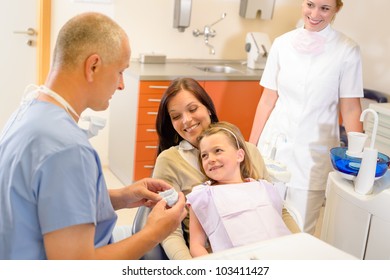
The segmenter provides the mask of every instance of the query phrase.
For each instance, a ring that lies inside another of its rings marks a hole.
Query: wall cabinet
[[[116,96],[111,105],[110,130],[109,156],[110,168],[113,172],[123,183],[127,184],[140,179],[151,176],[157,152],[158,137],[155,128],[155,121],[161,97],[170,83],[170,81],[144,81],[135,80],[126,83],[130,86],[129,92],[122,96]],[[215,104],[217,113],[220,120],[231,122],[239,127],[246,140],[248,140],[252,126],[253,120],[258,102],[262,93],[262,88],[257,81],[227,81],[199,81],[209,94]],[[136,112],[134,117],[134,112],[123,108],[127,102]],[[126,126],[126,118],[135,118],[133,125],[128,121]],[[133,151],[129,150],[134,142]]]

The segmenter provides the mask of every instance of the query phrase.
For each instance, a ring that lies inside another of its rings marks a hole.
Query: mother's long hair
[[[211,123],[218,122],[218,118],[216,112],[214,104],[211,98],[200,84],[195,80],[191,78],[178,78],[173,80],[163,95],[160,103],[156,120],[156,129],[158,136],[159,140],[158,149],[158,154],[165,150],[170,148],[170,147],[178,145],[183,138],[177,133],[172,124],[170,116],[168,112],[168,105],[169,101],[181,91],[185,90],[192,93],[196,98],[200,102],[207,108],[210,113]]]

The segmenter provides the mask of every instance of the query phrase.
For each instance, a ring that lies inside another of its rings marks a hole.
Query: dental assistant
[[[325,197],[325,191],[328,174],[332,169],[329,156],[329,149],[339,145],[339,110],[342,117],[346,131],[362,131],[362,125],[359,119],[361,112],[360,99],[363,95],[362,68],[360,50],[358,45],[342,33],[332,28],[331,23],[344,4],[341,0],[304,0],[302,4],[303,27],[289,32],[276,38],[271,48],[260,84],[265,88],[258,105],[249,142],[255,143],[267,158],[267,148],[276,144],[276,152],[275,159],[285,164],[291,173],[291,179],[288,185],[286,204],[295,208],[300,214],[303,221],[302,231],[313,234]]]

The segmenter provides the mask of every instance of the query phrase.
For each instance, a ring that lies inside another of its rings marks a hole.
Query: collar
[[[183,140],[179,143],[178,147],[179,145],[179,150],[187,151],[190,150],[199,150],[192,145],[192,144],[185,140]]]

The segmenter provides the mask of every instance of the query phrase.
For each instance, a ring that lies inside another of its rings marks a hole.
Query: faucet
[[[378,115],[376,111],[372,109],[367,109],[362,112],[360,117],[360,121],[363,122],[367,113],[371,113],[373,115],[374,119],[373,132],[372,130],[371,139],[370,148],[373,149],[374,149],[374,146],[376,138],[378,123]]]
[[[377,131],[378,121],[378,116],[377,112],[372,109],[367,109],[362,112],[360,117],[360,121],[364,121],[364,119],[367,113],[372,113],[374,117],[374,124],[371,141],[370,147],[365,147],[363,151],[362,159],[360,165],[359,170],[354,182],[354,188],[356,192],[363,195],[367,195],[372,193],[375,180],[376,176],[377,161],[378,154],[378,150],[374,148],[375,139]]]
[[[213,26],[222,20],[226,17],[226,12],[224,12],[223,14],[222,12],[221,18],[209,25],[204,26],[204,28],[203,32],[198,29],[193,30],[193,36],[198,37],[199,35],[203,35],[204,37],[204,41],[206,46],[208,46],[210,50],[210,54],[215,54],[215,50],[213,46],[209,43],[209,38],[212,38],[216,36],[216,32],[215,30],[211,28]]]

